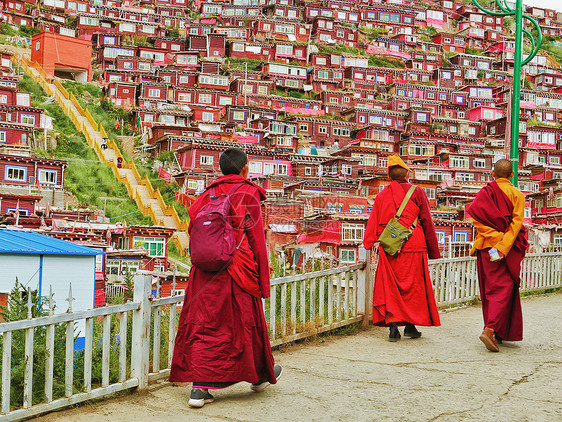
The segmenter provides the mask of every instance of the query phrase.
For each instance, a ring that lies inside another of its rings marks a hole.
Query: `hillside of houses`
[[[514,54],[513,20],[484,14],[468,1],[440,0],[427,3],[405,0],[381,1],[228,0],[224,1],[176,0],[2,0],[4,42],[30,48],[30,59],[40,64],[49,76],[100,85],[105,100],[128,113],[127,122],[116,120],[116,127],[127,125],[127,134],[136,137],[134,158],[140,162],[158,162],[160,176],[181,186],[175,198],[186,206],[218,175],[218,156],[228,147],[241,146],[250,158],[250,179],[267,189],[268,199],[264,206],[267,237],[272,257],[294,267],[316,258],[352,264],[363,252],[360,246],[373,197],[389,183],[386,173],[388,155],[398,153],[414,171],[413,183],[423,187],[431,203],[439,241],[446,256],[466,255],[474,232],[463,208],[491,178],[492,163],[506,155],[511,116],[509,112]],[[66,210],[63,197],[65,161],[36,157],[29,149],[49,149],[36,139],[53,124],[45,111],[31,107],[28,94],[20,90],[10,52],[1,54],[0,101],[0,209],[6,224],[24,224],[57,237],[94,245],[110,252],[99,264],[99,282],[122,281],[124,269],[147,269],[170,276],[173,266],[168,260],[168,242],[172,233],[164,227],[124,227],[92,212]],[[544,35],[543,50],[524,68],[521,94],[519,188],[528,196],[526,215],[533,250],[547,250],[562,244],[562,102],[562,12],[529,6],[525,12],[539,21]]]

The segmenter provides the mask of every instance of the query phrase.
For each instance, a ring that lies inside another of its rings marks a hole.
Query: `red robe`
[[[526,231],[524,226],[519,232],[508,254],[502,260],[490,262],[489,248],[478,250],[477,257],[477,265],[481,300],[485,327],[493,328],[498,337],[504,340],[513,341],[518,341],[522,340],[523,329],[522,314],[519,292],[521,262],[524,257],[528,245]],[[480,191],[468,209],[470,216],[479,222],[499,232],[507,232],[512,220],[514,205],[494,180]]]
[[[231,198],[233,210],[233,225],[237,230],[238,240],[242,239],[244,226],[247,234],[227,271],[219,273],[209,273],[192,267],[180,317],[170,375],[170,382],[235,382],[244,381],[256,383],[265,376],[271,384],[277,382],[273,370],[274,361],[270,345],[261,299],[270,296],[269,268],[261,210],[261,201],[266,197],[263,189],[239,176],[230,175],[221,177],[213,183],[217,194],[228,193],[235,184],[244,183]],[[208,202],[209,193],[207,189],[188,210],[192,221],[201,207]]]
[[[393,257],[385,253],[382,247],[378,248],[379,258],[375,278],[373,301],[373,324],[383,326],[393,322],[403,325],[406,321],[415,325],[432,326],[440,326],[440,321],[428,269],[428,256],[433,259],[440,257],[438,242],[431,218],[430,207],[424,191],[417,186],[399,221],[406,226],[410,226],[417,216],[419,220],[412,235],[404,245],[400,253]],[[393,182],[375,197],[373,208],[367,226],[363,243],[366,249],[371,249],[382,233],[387,223],[395,215],[411,185],[404,178]]]

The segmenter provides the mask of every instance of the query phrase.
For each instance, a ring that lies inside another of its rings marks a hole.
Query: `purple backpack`
[[[223,194],[215,196],[215,187],[211,188],[209,192],[210,201],[200,209],[193,222],[190,235],[190,253],[192,265],[201,270],[208,272],[220,272],[226,269],[231,263],[237,250],[241,243],[236,246],[236,234],[231,222],[231,197],[244,183],[233,186],[227,195]]]

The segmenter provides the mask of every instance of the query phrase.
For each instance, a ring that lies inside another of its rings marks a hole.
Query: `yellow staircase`
[[[187,231],[188,222],[180,219],[176,211],[173,207],[166,205],[159,190],[154,189],[149,179],[141,177],[134,162],[126,162],[119,149],[113,140],[109,139],[102,124],[97,124],[89,111],[83,108],[72,93],[68,92],[57,79],[48,77],[42,68],[37,62],[32,62],[19,54],[14,54],[14,62],[20,66],[37,82],[41,85],[48,95],[53,96],[65,113],[85,136],[89,145],[94,149],[101,162],[110,166],[116,178],[124,183],[130,196],[137,204],[142,213],[150,216],[154,224],[176,229],[173,240],[182,255],[187,255],[188,239]],[[107,149],[100,148],[104,138],[106,138]],[[118,158],[123,162],[120,168],[117,164]]]

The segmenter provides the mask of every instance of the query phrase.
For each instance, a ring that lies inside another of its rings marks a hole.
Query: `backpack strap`
[[[406,194],[395,216],[396,219],[400,219],[401,216],[407,204],[411,198],[412,195],[416,188],[415,186],[411,186],[407,193]],[[418,217],[415,218],[417,219],[415,219],[410,227],[413,231],[418,221]]]
[[[237,183],[239,184],[235,184],[226,195],[227,196],[231,196],[241,187],[246,183]],[[209,190],[209,196],[211,199],[215,199],[219,196],[216,195],[216,186],[212,186]]]
[[[241,183],[237,183],[239,184],[234,185],[228,193],[227,196],[231,196],[240,188],[246,184],[243,182]]]

